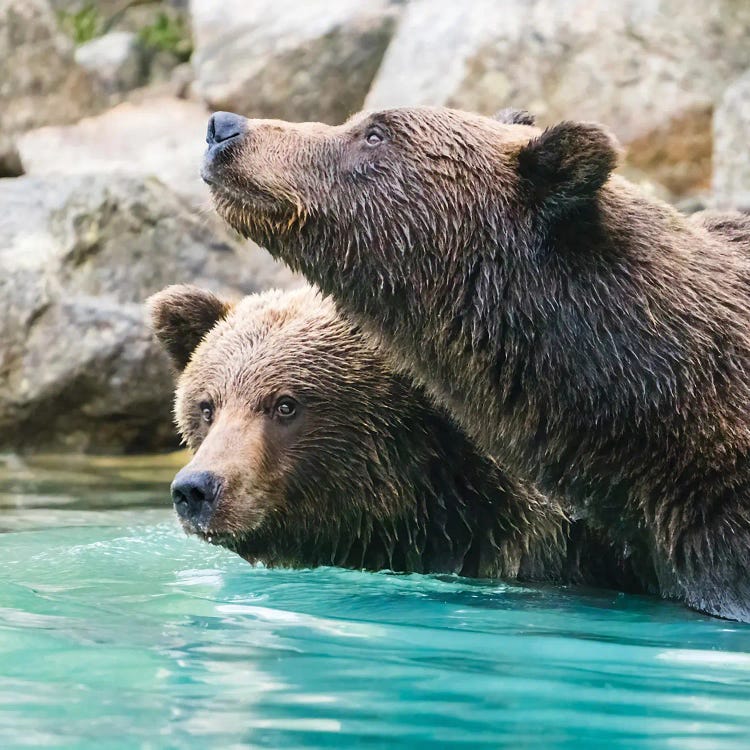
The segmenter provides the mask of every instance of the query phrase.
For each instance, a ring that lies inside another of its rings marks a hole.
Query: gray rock
[[[341,122],[361,107],[391,37],[400,6],[388,0],[373,0],[365,4],[357,0],[307,0],[303,3],[293,0],[226,0],[218,4],[212,0],[192,0],[190,4],[195,48],[192,60],[196,73],[196,92],[214,109],[226,109],[250,116],[273,117],[295,120],[319,120],[331,123]]]
[[[503,106],[521,106],[537,114],[543,124],[566,118],[599,120],[610,126],[628,147],[628,161],[678,195],[707,188],[710,181],[712,137],[711,114],[727,83],[750,66],[750,3],[739,0],[626,0],[616,3],[605,0],[475,0],[466,4],[449,0],[415,0],[408,4],[366,102],[367,109],[409,104],[448,105],[490,114]]]
[[[725,209],[733,208],[750,211],[750,69],[727,89],[714,117],[714,164],[713,181],[714,201],[717,207]]]
[[[190,63],[182,63],[171,70],[169,78],[169,85],[174,96],[181,99],[185,99],[189,97],[192,85],[194,81],[194,72]]]
[[[53,12],[44,0],[0,0],[0,132],[14,133],[44,124],[71,122],[100,108],[102,104],[102,95],[95,83],[75,61],[72,42],[59,31]]]
[[[98,116],[87,118],[74,125],[42,128],[26,133],[18,139],[17,146],[27,173],[37,175],[124,172],[138,175],[155,176],[178,192],[190,197],[194,204],[210,212],[209,192],[200,179],[199,169],[205,145],[205,135],[209,112],[198,103],[171,98],[158,97],[135,103],[123,103]]]
[[[82,450],[94,452],[144,451],[174,446],[171,418],[172,381],[166,360],[151,338],[144,319],[143,300],[169,283],[192,282],[235,297],[270,286],[288,286],[291,275],[274,264],[266,254],[239,243],[221,229],[212,227],[160,182],[127,176],[84,175],[77,177],[26,177],[0,181],[0,294],[5,306],[0,321],[0,450]]]
[[[116,28],[136,33],[141,43],[148,80],[151,83],[169,80],[172,70],[181,63],[187,62],[192,52],[192,41],[190,20],[186,9],[162,2],[130,3],[123,13],[117,16]]]
[[[128,91],[145,83],[147,71],[144,51],[135,33],[123,31],[114,31],[99,37],[79,46],[75,53],[75,61],[99,81],[103,89],[109,93],[114,93]]]
[[[97,0],[93,3],[92,0],[49,0],[49,3],[56,12],[60,12],[68,14],[74,14],[85,10],[93,6],[98,15],[107,20],[116,13],[122,11],[123,7],[129,4],[128,0]]]

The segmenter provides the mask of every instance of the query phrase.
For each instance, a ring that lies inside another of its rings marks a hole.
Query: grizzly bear
[[[394,364],[422,383],[478,444],[512,472],[549,494],[560,493],[575,511],[629,550],[644,582],[700,611],[728,618],[750,621],[750,251],[744,219],[692,221],[614,173],[619,150],[612,136],[598,124],[565,121],[541,131],[525,116],[506,112],[498,119],[442,108],[399,108],[356,115],[342,126],[247,119],[221,112],[210,119],[203,173],[223,218],[334,297],[342,311],[382,344]]]
[[[296,567],[324,565],[405,572],[434,572],[521,580],[576,581],[618,586],[627,585],[627,562],[606,569],[596,542],[587,535],[583,554],[578,532],[573,531],[559,504],[505,475],[495,462],[483,456],[450,420],[430,406],[423,393],[388,368],[383,358],[354,326],[336,313],[333,303],[310,289],[252,295],[233,306],[196,286],[171,286],[149,300],[152,327],[179,374],[174,408],[178,429],[194,456],[171,486],[175,507],[186,531],[233,550],[249,561]],[[576,539],[568,560],[568,541]]]

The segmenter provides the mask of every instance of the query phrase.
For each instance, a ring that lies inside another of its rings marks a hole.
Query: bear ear
[[[181,372],[187,364],[193,352],[208,331],[231,310],[231,305],[208,291],[189,285],[172,285],[149,297],[146,303],[149,315],[151,328],[158,341],[168,354],[176,371]]]
[[[594,197],[617,165],[619,157],[619,147],[614,137],[597,123],[562,122],[546,130],[523,147],[518,157],[518,167],[521,177],[531,185],[539,203],[548,214],[559,216]]]
[[[533,126],[535,123],[535,117],[527,111],[522,109],[504,108],[495,113],[493,119],[506,124],[517,124]]]

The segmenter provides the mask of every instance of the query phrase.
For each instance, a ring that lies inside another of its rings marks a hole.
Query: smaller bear
[[[561,580],[567,520],[560,506],[504,475],[493,461],[480,455],[449,419],[436,412],[411,384],[390,372],[374,348],[315,291],[271,292],[247,297],[234,306],[199,288],[179,285],[166,288],[149,299],[152,327],[179,375],[174,409],[179,432],[195,456],[173,481],[172,496],[184,530],[232,550],[251,562],[297,567],[324,565],[405,572],[434,572],[528,580]]]
[[[588,530],[572,530],[560,505],[504,474],[495,462],[481,454],[449,419],[430,405],[423,393],[403,377],[393,373],[372,344],[313,289],[251,295],[234,306],[199,288],[179,285],[166,288],[149,299],[152,328],[178,374],[175,413],[178,429],[194,456],[171,485],[175,507],[185,531],[228,548],[249,561],[274,566],[303,567],[330,565],[360,569],[442,573],[521,580],[575,581],[628,588],[628,562],[603,553]],[[579,562],[585,546],[584,561],[592,560],[591,571]],[[577,549],[567,549],[574,535]]]

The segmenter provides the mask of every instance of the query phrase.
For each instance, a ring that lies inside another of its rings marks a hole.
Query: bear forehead
[[[262,127],[264,131],[280,135],[293,133],[300,137],[315,140],[343,137],[359,134],[369,126],[379,124],[402,134],[419,135],[425,145],[429,144],[430,133],[436,138],[443,137],[468,141],[485,140],[496,143],[519,144],[526,143],[541,132],[539,128],[524,119],[503,118],[499,119],[457,109],[429,106],[399,107],[377,110],[364,110],[354,114],[346,121],[338,126],[317,122],[290,122],[278,120],[250,120],[251,127]]]
[[[180,379],[180,386],[185,392],[213,387],[224,392],[241,390],[246,393],[285,387],[311,388],[326,391],[338,384],[354,383],[363,378],[372,379],[384,368],[374,351],[352,334],[351,326],[336,314],[333,303],[308,289],[294,293],[269,293],[248,297],[237,304],[229,314],[208,332],[193,354]]]
[[[354,114],[342,127],[346,129],[361,129],[369,124],[380,123],[427,134],[431,131],[437,135],[442,132],[483,134],[487,136],[510,142],[525,142],[541,132],[539,128],[526,122],[512,122],[452,108],[428,106],[398,107],[379,110],[367,110]]]
[[[243,302],[208,332],[194,354],[190,364],[203,367],[222,363],[231,368],[251,369],[265,363],[272,367],[281,367],[295,363],[300,364],[306,352],[316,352],[334,345],[337,332],[336,320],[317,305],[311,310],[298,309],[292,306],[258,305],[247,304]]]

